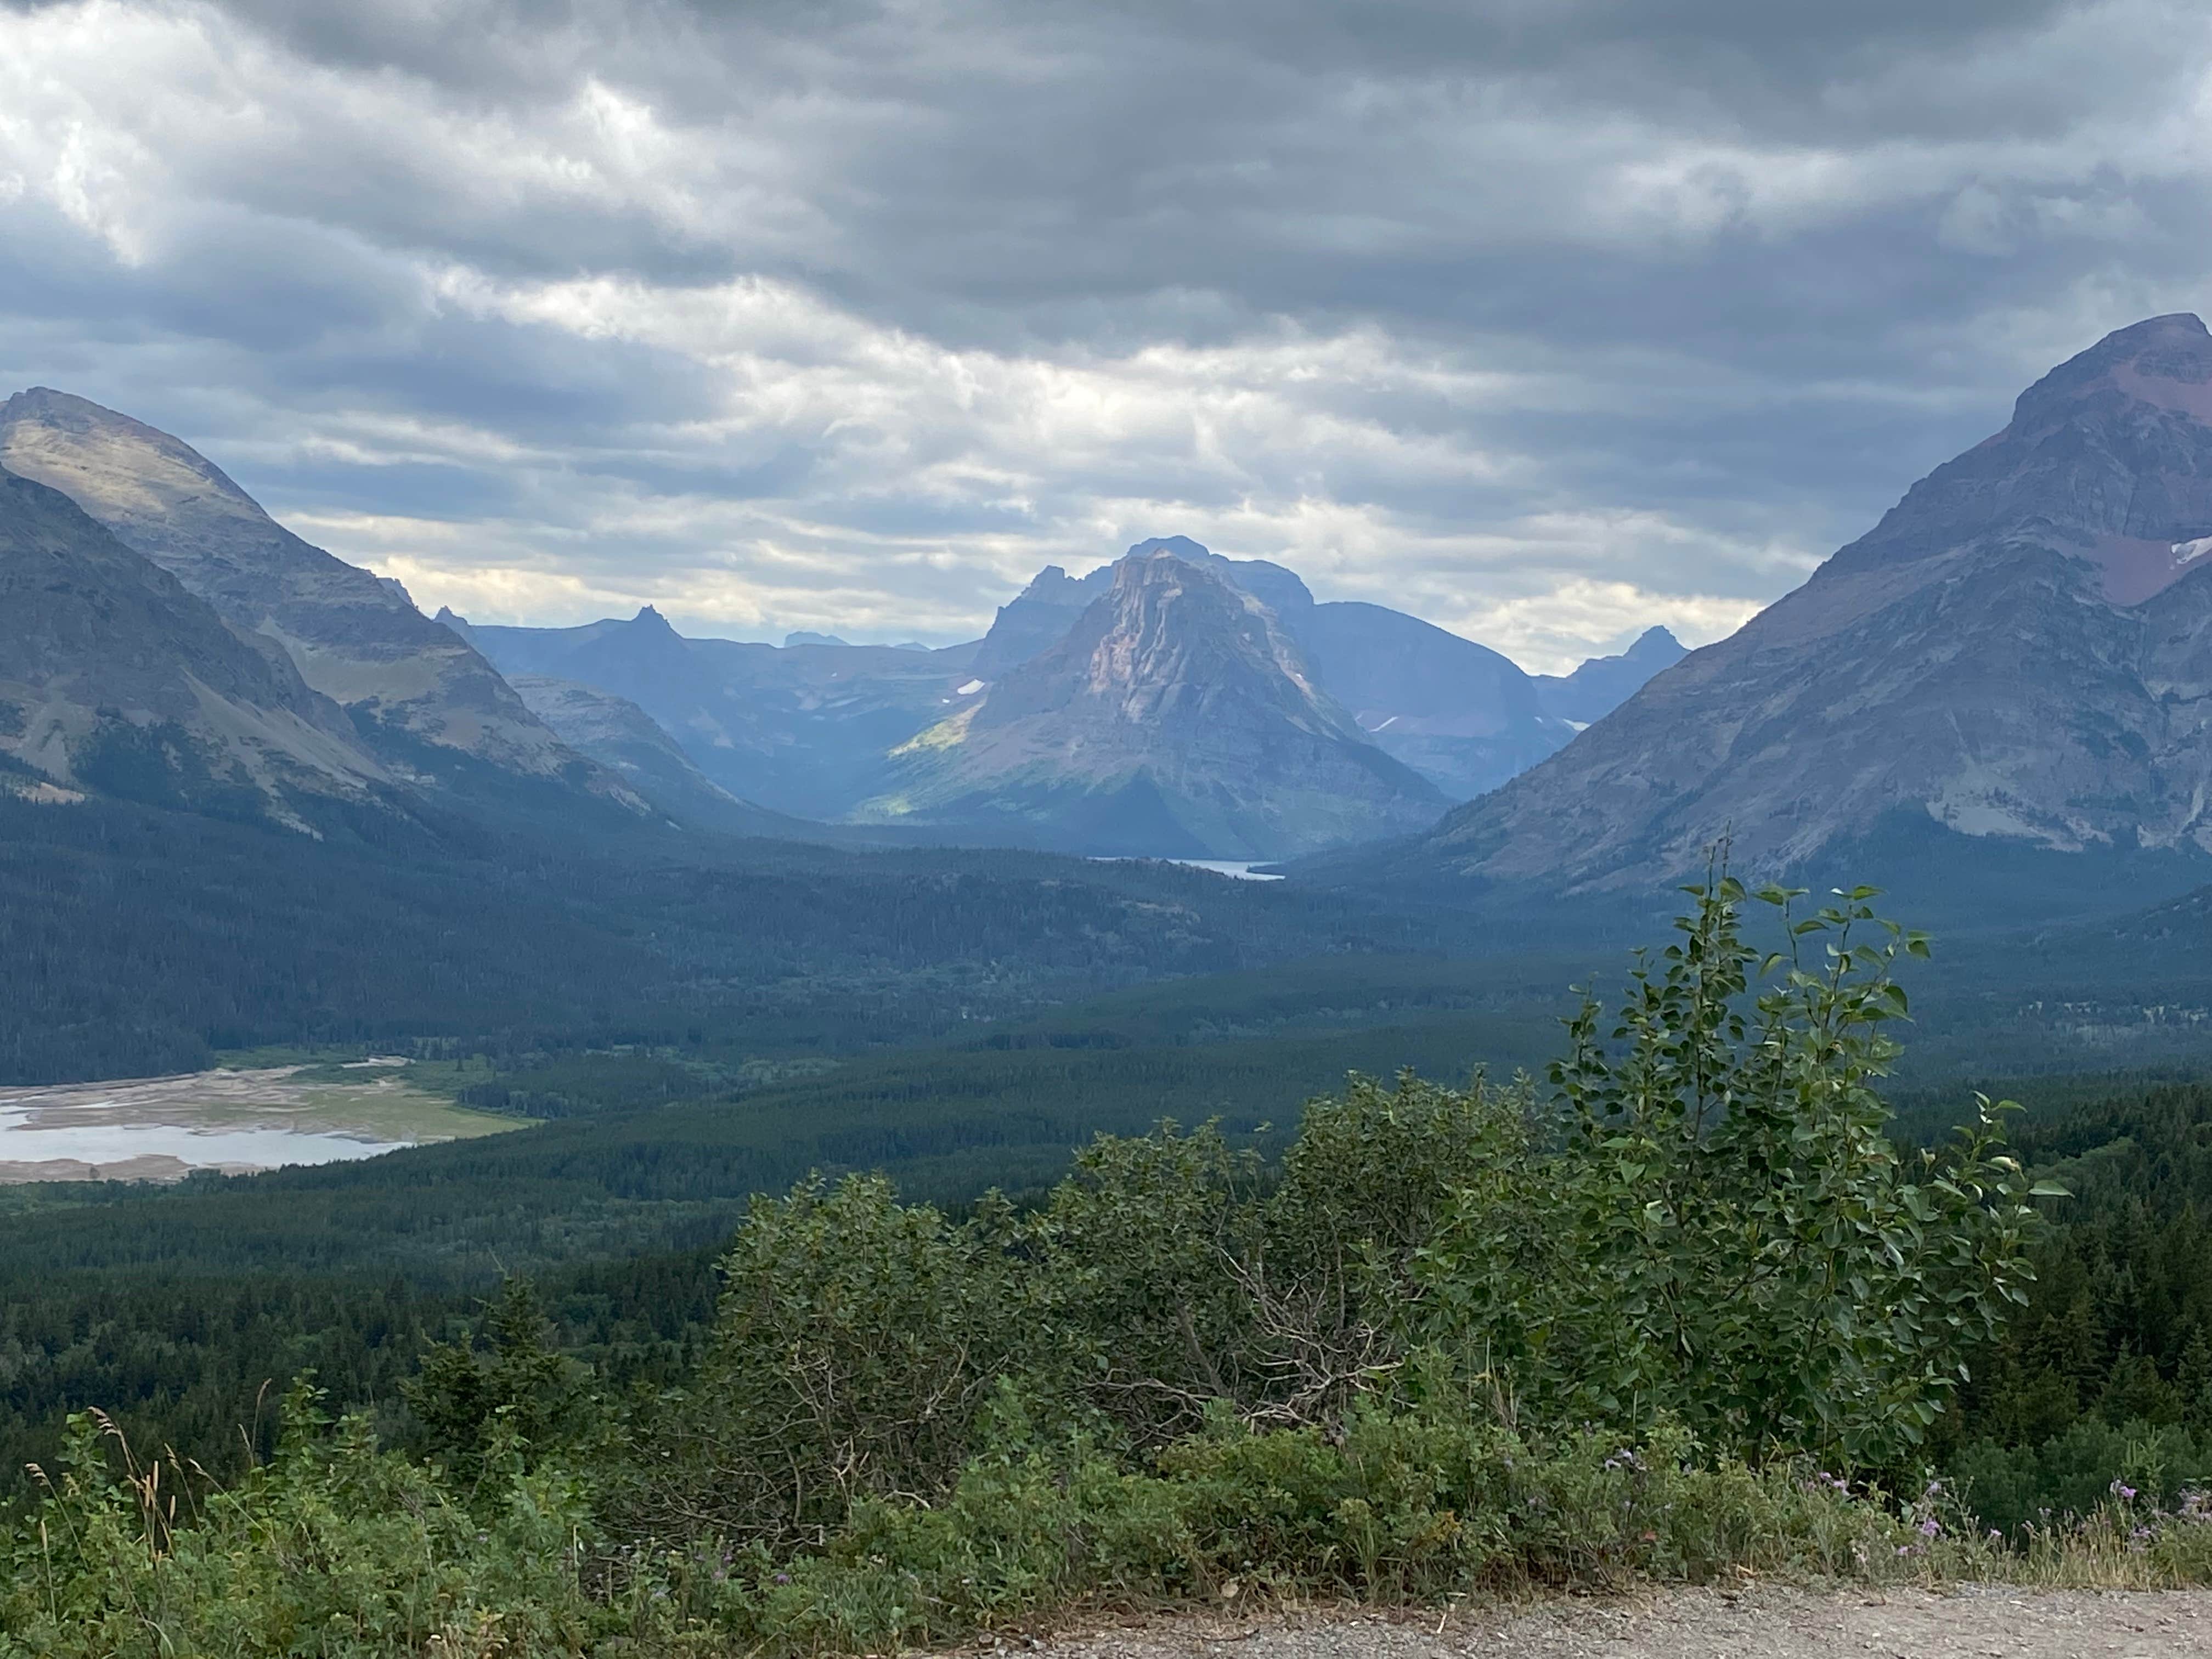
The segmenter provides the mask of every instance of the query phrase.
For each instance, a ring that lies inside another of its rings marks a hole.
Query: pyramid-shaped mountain
[[[445,772],[440,758],[464,757],[501,774],[617,798],[627,795],[612,776],[580,761],[527,708],[476,649],[417,611],[393,585],[309,544],[275,521],[215,465],[170,434],[78,397],[37,387],[0,403],[0,465],[62,492],[128,547],[168,573],[236,628],[280,645],[307,685],[348,710],[363,741],[407,775],[426,777]]]
[[[1544,706],[1540,685],[1501,653],[1407,614],[1364,602],[1317,602],[1295,572],[1265,560],[1230,560],[1184,536],[1138,543],[1123,557],[1141,560],[1164,552],[1203,568],[1266,605],[1311,669],[1320,690],[1348,713],[1369,740],[1425,777],[1452,801],[1482,794],[1558,750],[1595,714],[1562,720]],[[1106,565],[1076,580],[1058,566],[1048,567],[999,614],[972,660],[973,676],[989,683],[1058,643],[1090,605],[1111,587],[1117,565]],[[1610,708],[1668,659],[1648,652],[1633,659],[1605,659],[1619,667],[1596,683],[1583,686],[1583,702]]]
[[[1871,532],[1832,556],[1805,584],[1723,641],[1688,655],[1545,763],[1449,817],[1414,857],[1432,870],[1565,885],[1643,884],[1699,867],[1706,847],[1726,833],[1740,862],[1759,869],[1801,866],[1829,847],[1901,823],[2058,851],[2160,849],[2193,854],[2212,850],[2212,342],[2197,316],[2170,314],[2124,328],[2048,374],[2021,397],[2005,428],[1917,483]]]
[[[1349,714],[1318,686],[1310,661],[1271,609],[1205,565],[1160,550],[1126,558],[1058,641],[974,693],[968,705],[900,747],[896,781],[855,817],[949,829],[987,838],[1091,853],[1261,860],[1412,830],[1435,820],[1445,800],[1431,783],[1370,743]]]

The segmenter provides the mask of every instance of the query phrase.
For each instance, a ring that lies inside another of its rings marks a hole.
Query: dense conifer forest
[[[1861,892],[1810,918],[1790,963],[1763,960],[1727,884],[1634,970],[1615,1013],[1480,969],[1379,962],[1340,981],[1328,1036],[1297,969],[1113,994],[1047,1020],[1005,1024],[919,1067],[878,1056],[797,1079],[729,1078],[667,1102],[712,1068],[659,1054],[443,1063],[452,1087],[563,1109],[528,1134],[164,1192],[21,1188],[5,1194],[4,1449],[19,1468],[0,1651],[152,1654],[177,1645],[377,1655],[480,1638],[508,1652],[878,1650],[1097,1595],[1181,1599],[1241,1574],[1290,1590],[1431,1597],[1476,1584],[1719,1571],[2066,1573],[2102,1583],[2200,1583],[2212,1575],[2207,1376],[2212,1087],[2067,1079],[2037,1115],[1954,1094],[1956,1134],[1915,1150],[1883,1097],[1920,936],[1884,929]],[[1315,1061],[1510,1047],[1538,1002],[1565,1012],[1547,1064],[1503,1076],[1299,1084]],[[1193,1129],[1152,1121],[1208,1099],[1234,1107]],[[1048,1152],[1103,1128],[1068,1168]]]

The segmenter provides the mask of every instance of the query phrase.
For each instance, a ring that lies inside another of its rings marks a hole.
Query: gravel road
[[[2212,1655],[2212,1592],[2091,1594],[1968,1587],[1946,1595],[1908,1590],[1820,1592],[1756,1587],[1740,1593],[1682,1592],[1618,1600],[1577,1600],[1454,1613],[1438,1626],[1438,1616],[1331,1612],[1134,1620],[1104,1624],[1048,1638],[1036,1659],[2164,1659]]]

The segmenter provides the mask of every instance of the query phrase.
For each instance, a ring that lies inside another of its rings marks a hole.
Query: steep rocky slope
[[[2173,314],[2125,327],[2053,371],[2021,397],[2007,428],[1916,484],[1877,526],[1729,639],[1688,655],[1546,763],[1449,817],[1413,860],[1434,870],[1571,884],[1639,883],[1696,867],[1705,846],[1727,831],[1741,862],[1787,866],[1900,813],[1956,831],[2062,850],[2212,848],[2212,339],[2196,316]]]
[[[304,798],[365,799],[389,780],[386,770],[361,748],[343,713],[303,683],[286,657],[243,636],[167,573],[128,549],[59,492],[0,469],[0,751],[9,762],[0,787],[56,801],[81,789],[298,823]]]
[[[401,771],[419,774],[442,750],[523,778],[619,797],[620,786],[564,747],[473,648],[417,611],[393,585],[310,545],[274,521],[221,471],[181,441],[131,418],[70,395],[39,387],[0,404],[0,465],[61,491],[125,544],[167,572],[238,628],[280,646],[307,685],[346,708],[368,743]]]
[[[1440,811],[1444,798],[1417,774],[1372,746],[1349,715],[1318,687],[1310,664],[1273,611],[1204,566],[1163,550],[1121,561],[1109,591],[1092,601],[1060,642],[971,695],[968,705],[901,747],[899,782],[854,814],[862,820],[931,823],[988,836],[1094,853],[1143,853],[1232,859],[1271,857],[1412,829]]]

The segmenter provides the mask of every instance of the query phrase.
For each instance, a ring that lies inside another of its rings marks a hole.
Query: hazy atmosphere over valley
[[[1869,6],[1825,17],[1748,4],[1479,6],[854,5],[133,3],[0,4],[0,387],[50,385],[128,411],[195,444],[304,537],[478,622],[573,624],[653,604],[685,633],[773,640],[807,628],[881,642],[973,639],[1010,592],[1048,562],[1079,574],[1146,537],[1184,533],[1228,556],[1287,562],[1324,599],[1391,604],[1555,673],[1662,623],[1692,647],[1723,635],[1871,520],[1906,479],[1995,430],[2014,391],[2114,325],[2199,302],[2207,192],[2202,9],[2154,3]]]

